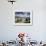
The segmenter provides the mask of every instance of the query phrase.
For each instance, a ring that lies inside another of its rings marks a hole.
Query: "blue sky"
[[[30,12],[15,12],[15,16],[24,17],[30,17]]]

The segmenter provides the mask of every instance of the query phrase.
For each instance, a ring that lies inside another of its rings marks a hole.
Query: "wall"
[[[16,3],[13,4],[13,5],[9,2],[6,0],[0,0],[0,40],[8,40],[15,39],[17,36],[18,32],[25,32],[31,34],[31,38],[38,41],[43,40],[43,41],[46,40],[46,0],[17,0]],[[14,17],[15,15],[14,14],[16,10],[33,10],[33,25],[31,26],[15,26],[14,23]]]

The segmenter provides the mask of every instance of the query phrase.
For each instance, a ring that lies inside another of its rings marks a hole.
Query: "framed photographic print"
[[[15,11],[15,25],[32,25],[32,11]]]

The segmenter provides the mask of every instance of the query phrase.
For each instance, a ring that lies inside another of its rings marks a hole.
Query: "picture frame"
[[[22,25],[29,26],[27,25],[32,26],[33,20],[33,11],[31,10],[16,10],[15,13],[15,22],[14,20],[15,25],[22,26]]]

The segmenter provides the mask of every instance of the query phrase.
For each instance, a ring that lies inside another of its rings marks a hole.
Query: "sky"
[[[24,17],[30,17],[30,15],[31,17],[30,12],[15,12],[15,16]]]

